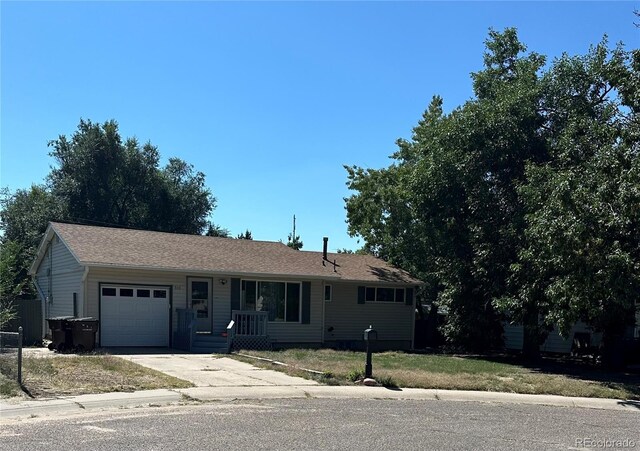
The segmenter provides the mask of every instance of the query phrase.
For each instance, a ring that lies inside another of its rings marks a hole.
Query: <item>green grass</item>
[[[23,384],[26,390],[34,397],[50,397],[54,396],[114,392],[125,392],[163,388],[183,388],[192,387],[191,383],[110,355],[86,355],[82,356],[36,357],[25,357],[23,363]],[[21,393],[19,386],[11,381],[6,382],[7,377],[0,375],[0,396],[5,397],[16,396]]]
[[[569,396],[618,398],[623,399],[640,399],[640,376],[611,374],[591,368],[570,374],[555,366],[552,371],[545,371],[544,367],[534,369],[510,362],[502,362],[475,356],[428,355],[397,352],[385,352],[373,354],[373,375],[382,385],[420,388],[495,391],[534,394],[551,394]],[[282,366],[236,356],[255,365],[286,372],[293,375],[316,379],[323,383],[350,384],[362,376],[366,354],[362,352],[328,350],[291,349],[271,352],[244,351],[244,353],[283,362],[291,366]],[[299,368],[314,369],[332,377],[318,377]]]

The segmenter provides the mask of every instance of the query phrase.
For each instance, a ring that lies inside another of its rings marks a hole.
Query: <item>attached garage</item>
[[[170,286],[163,286],[100,284],[100,345],[106,347],[131,346],[147,346],[168,347],[170,343]]]

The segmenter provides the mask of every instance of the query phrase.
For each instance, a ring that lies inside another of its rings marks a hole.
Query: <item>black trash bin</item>
[[[47,346],[51,350],[63,351],[72,347],[72,337],[69,325],[67,321],[73,318],[72,316],[65,316],[61,317],[55,317],[47,319],[51,333],[52,342]]]
[[[67,320],[71,330],[73,347],[77,352],[85,352],[92,351],[95,347],[96,335],[99,325],[99,320],[91,317],[86,317],[84,318],[72,318]]]

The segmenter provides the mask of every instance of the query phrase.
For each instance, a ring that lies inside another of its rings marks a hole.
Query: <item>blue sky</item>
[[[164,161],[173,156],[186,160],[206,175],[207,183],[219,201],[212,220],[237,234],[249,227],[257,240],[286,240],[294,213],[305,250],[320,250],[323,236],[330,236],[330,249],[360,247],[356,240],[348,237],[343,198],[349,195],[343,164],[377,168],[389,165],[397,137],[407,138],[434,94],[442,95],[448,110],[472,97],[470,72],[480,70],[487,29],[517,26],[521,40],[532,50],[552,58],[563,53],[584,53],[607,33],[612,44],[622,40],[628,48],[638,48],[640,41],[632,10],[640,8],[639,2],[448,2],[132,2],[0,2],[1,25],[0,186],[14,190],[42,182],[52,164],[46,143],[61,134],[72,135],[81,117],[96,122],[117,119],[123,137],[133,136],[157,145]]]

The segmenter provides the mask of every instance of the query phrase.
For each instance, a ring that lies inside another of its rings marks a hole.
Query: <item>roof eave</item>
[[[237,276],[244,277],[267,278],[302,278],[312,280],[330,280],[338,282],[344,282],[364,284],[391,284],[401,286],[408,286],[406,285],[419,286],[424,285],[424,282],[415,280],[400,281],[369,280],[346,278],[338,274],[332,275],[280,273],[249,272],[243,271],[231,271],[209,270],[193,268],[182,268],[155,266],[135,265],[109,264],[96,262],[80,262],[91,268],[108,269],[141,270],[156,271],[175,272],[187,274],[200,275]]]
[[[232,271],[208,270],[203,269],[187,268],[164,267],[158,266],[110,264],[94,262],[84,262],[85,265],[91,268],[108,269],[122,269],[129,270],[133,269],[140,270],[156,271],[175,272],[188,274],[201,275],[234,276],[264,278],[301,278],[315,280],[340,280],[340,276],[299,274],[285,273],[260,273],[254,272]]]
[[[45,251],[48,243],[52,239],[55,232],[53,228],[52,223],[50,221],[37,249],[35,258],[28,270],[28,275],[33,276],[35,275],[40,264],[44,256]]]

